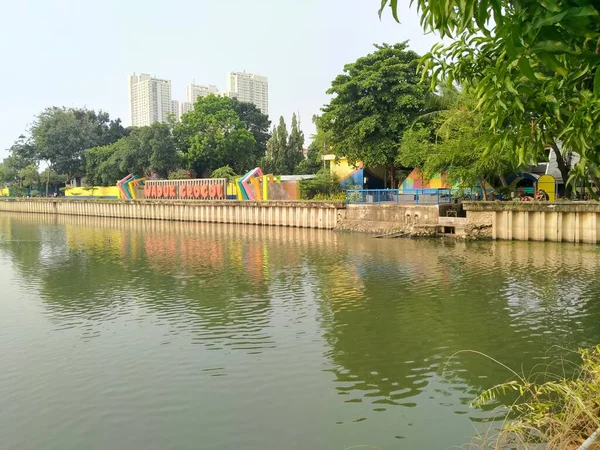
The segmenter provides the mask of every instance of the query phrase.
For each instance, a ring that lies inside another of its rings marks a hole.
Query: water
[[[567,350],[600,342],[600,251],[595,247],[545,243],[466,243],[449,240],[393,240],[312,230],[109,220],[10,214],[0,214],[0,449],[343,449],[347,448],[410,449],[444,449],[467,442],[499,412],[471,409],[468,403],[482,390],[509,378],[510,374],[482,356],[464,353],[449,359],[457,350],[478,350],[526,373],[542,367]]]

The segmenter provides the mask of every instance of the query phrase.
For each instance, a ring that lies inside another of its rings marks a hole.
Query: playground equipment
[[[139,186],[143,186],[146,178],[141,178],[137,176],[132,174],[128,174],[127,176],[117,182],[117,186],[119,190],[120,196],[123,199],[130,199],[128,200],[136,199],[135,188]]]
[[[261,169],[258,167],[251,170],[241,177],[236,180],[237,200],[250,200],[267,201],[271,197],[276,186],[281,183],[281,179],[271,174],[264,175]],[[283,190],[279,189],[278,192]]]

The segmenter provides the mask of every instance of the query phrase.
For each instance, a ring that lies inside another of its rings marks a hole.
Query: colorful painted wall
[[[422,174],[419,169],[414,169],[404,181],[400,188],[403,192],[404,190],[421,189],[438,189],[451,188],[450,184],[449,184],[444,173],[438,174],[434,177],[428,180],[424,179]]]
[[[115,186],[110,186],[108,187],[77,187],[67,188],[65,191],[65,197],[88,198],[95,198],[116,199],[120,198],[119,188]]]

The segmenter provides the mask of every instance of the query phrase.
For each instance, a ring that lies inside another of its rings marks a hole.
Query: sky
[[[315,131],[311,119],[328,100],[326,90],[345,65],[371,52],[375,43],[393,43],[409,40],[411,48],[422,55],[440,38],[422,33],[416,11],[404,6],[400,13],[401,24],[396,23],[388,11],[380,21],[378,14],[379,0],[169,0],[105,0],[101,2],[86,0],[5,0],[0,21],[0,57],[3,63],[0,72],[0,85],[4,87],[0,112],[0,160],[8,155],[7,150],[17,138],[29,128],[36,114],[51,106],[82,107],[109,112],[112,119],[118,117],[129,126],[127,77],[136,71],[172,80],[173,100],[185,100],[185,88],[188,83],[214,84],[221,90],[226,89],[226,74],[230,71],[245,71],[267,76],[269,80],[269,116],[274,123],[282,115],[290,124],[292,112],[299,113],[302,128],[308,138]]]

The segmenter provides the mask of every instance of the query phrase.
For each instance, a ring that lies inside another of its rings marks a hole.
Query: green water
[[[469,442],[474,432],[491,425],[496,412],[470,409],[469,403],[479,391],[507,379],[510,374],[478,355],[453,353],[467,349],[482,351],[525,373],[545,365],[567,350],[600,342],[600,252],[596,247],[535,243],[466,243],[449,240],[394,240],[308,230],[131,221],[7,214],[0,214],[0,449],[343,449],[347,448],[410,449],[444,449]]]

